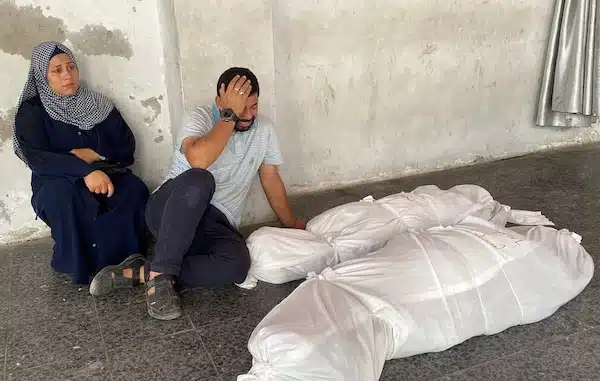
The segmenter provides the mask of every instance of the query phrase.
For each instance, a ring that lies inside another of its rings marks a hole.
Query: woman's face
[[[47,77],[49,85],[58,95],[65,96],[74,95],[79,88],[79,73],[75,64],[68,55],[63,53],[55,56],[50,60]]]

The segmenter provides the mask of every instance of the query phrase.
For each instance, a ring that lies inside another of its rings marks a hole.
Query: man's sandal
[[[182,311],[180,297],[173,287],[174,279],[168,275],[162,274],[146,282],[146,293],[147,307],[149,315],[158,320],[172,320],[178,318],[182,315]],[[148,292],[154,289],[152,293]]]

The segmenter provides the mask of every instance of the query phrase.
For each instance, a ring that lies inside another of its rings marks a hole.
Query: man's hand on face
[[[245,76],[240,77],[239,75],[232,79],[226,89],[224,84],[221,84],[219,91],[220,102],[223,109],[230,109],[238,116],[243,112],[246,106],[247,99],[252,88],[251,83]]]

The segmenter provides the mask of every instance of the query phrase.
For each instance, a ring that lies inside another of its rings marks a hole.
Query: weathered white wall
[[[123,114],[137,138],[137,165],[132,169],[146,181],[150,188],[157,186],[168,169],[172,144],[170,129],[169,97],[166,86],[164,51],[158,14],[158,0],[129,1],[113,0],[96,1],[92,0],[67,1],[51,0],[0,0],[0,83],[2,87],[0,98],[0,173],[3,179],[0,183],[0,243],[33,237],[40,234],[47,235],[47,230],[41,221],[35,221],[30,202],[30,171],[13,154],[11,138],[12,122],[10,115],[13,111],[22,90],[29,66],[30,53],[33,46],[44,40],[59,40],[73,49],[80,65],[82,78],[89,86],[110,96]]]
[[[560,131],[537,128],[534,123],[538,86],[554,2],[483,0],[450,1],[380,0],[312,0],[239,0],[219,1],[208,2],[176,1],[182,58],[185,105],[190,108],[202,96],[212,94],[217,75],[229,65],[248,65],[257,70],[265,95],[263,111],[276,117],[278,131],[286,162],[282,171],[289,190],[293,193],[456,166],[534,151],[556,145],[575,144],[599,139],[598,129]],[[269,218],[270,212],[257,188],[246,210],[246,222]],[[274,88],[271,74],[274,67]]]
[[[183,110],[214,99],[216,79],[229,66],[247,66],[254,70],[261,82],[261,111],[275,119],[285,159],[282,172],[291,194],[467,164],[473,162],[521,154],[558,145],[575,144],[600,140],[597,129],[556,130],[536,128],[533,123],[539,82],[553,2],[482,0],[451,1],[379,0],[317,0],[204,0],[143,0],[127,2],[118,0],[65,2],[58,0],[0,0],[0,83],[6,84],[0,94],[0,171],[5,181],[0,182],[0,242],[29,235],[39,229],[29,203],[29,173],[13,155],[10,140],[10,111],[19,96],[28,65],[27,56],[33,45],[45,39],[61,39],[74,48],[82,64],[84,77],[94,87],[112,96],[134,129],[139,142],[137,170],[152,188],[159,183],[171,162],[172,132],[177,130]],[[272,217],[263,193],[256,183],[245,212],[245,224]]]

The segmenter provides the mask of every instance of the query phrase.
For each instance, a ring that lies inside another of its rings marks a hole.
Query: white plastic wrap
[[[252,256],[252,279],[268,280],[270,284],[281,284],[293,280],[305,278],[310,271],[320,271],[325,268],[337,264],[334,248],[327,242],[307,231],[298,229],[285,229],[269,227],[263,227],[252,234],[247,241],[247,245]],[[246,280],[245,284],[251,288],[257,285],[255,281]]]
[[[305,381],[309,380],[374,381],[379,379],[386,358],[390,356],[388,347],[391,333],[388,325],[370,314],[367,308],[354,297],[331,283],[314,280],[304,282],[278,306],[273,309],[254,330],[249,346],[250,350],[255,356],[252,372],[238,376],[237,381]]]
[[[497,203],[485,189],[475,185],[459,185],[444,191],[433,185],[420,186],[409,193],[402,192],[377,200],[369,196],[360,201],[344,204],[326,211],[309,221],[305,232],[293,232],[289,229],[277,228],[261,228],[251,234],[247,241],[251,258],[251,266],[247,279],[237,286],[249,289],[255,287],[258,281],[279,284],[301,279],[311,272],[320,272],[326,267],[364,256],[384,246],[391,237],[410,228],[423,229],[432,227],[457,224],[468,216],[476,216],[490,221],[499,226],[504,226],[509,221],[514,220],[515,213],[529,224],[553,224],[538,212],[511,211],[510,207]]]
[[[377,327],[389,341],[380,344],[379,354],[386,353],[386,360],[445,350],[474,336],[495,334],[513,326],[536,322],[546,318],[584,289],[593,276],[594,266],[592,258],[580,244],[580,237],[568,231],[544,227],[524,227],[504,228],[475,217],[467,217],[460,225],[400,233],[384,247],[362,258],[346,262],[325,270],[319,275],[315,274],[263,319],[250,338],[249,349],[254,358],[254,365],[250,372],[253,381],[284,381],[318,379],[323,381],[362,380],[375,380],[382,368],[366,369],[359,375],[353,364],[340,362],[335,353],[358,353],[363,342],[362,326],[336,326],[339,319],[352,315],[352,321],[366,321],[383,322],[386,328]],[[324,304],[329,303],[312,291],[313,283],[324,291],[327,283],[347,293],[343,300],[357,300],[365,309],[353,305],[352,310],[337,309],[322,314]],[[356,343],[347,342],[343,348],[337,343],[344,342],[339,336],[357,334]],[[304,333],[316,328],[320,331],[299,335],[301,324],[306,324]],[[306,377],[306,369],[311,369],[315,377]],[[295,360],[295,366],[280,367]],[[378,361],[372,361],[373,366],[380,366]],[[331,356],[339,361],[328,360]],[[289,326],[295,334],[290,335]]]

